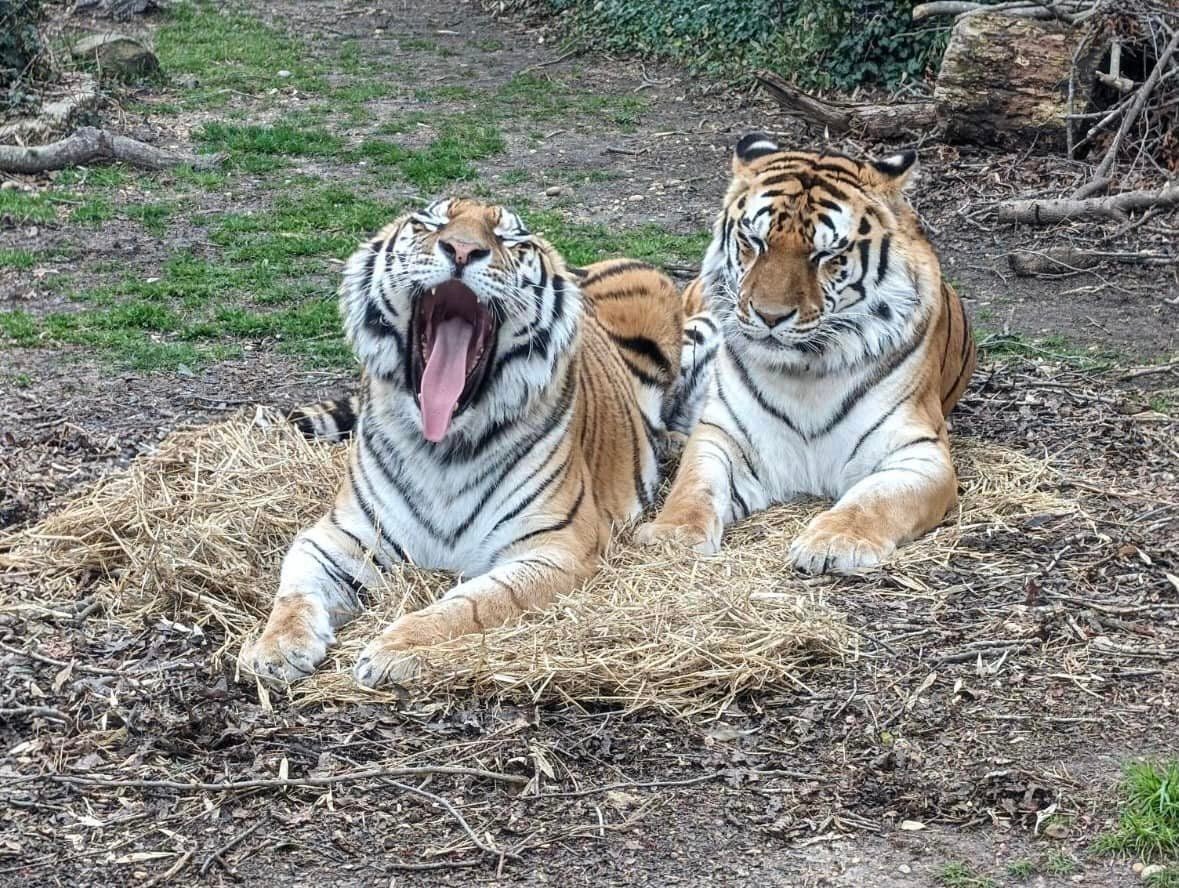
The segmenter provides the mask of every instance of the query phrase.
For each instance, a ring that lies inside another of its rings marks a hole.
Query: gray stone
[[[94,62],[103,73],[113,74],[118,77],[137,77],[157,73],[160,68],[158,58],[150,49],[138,40],[118,33],[108,32],[88,36],[80,40],[74,45],[72,53],[75,58]]]

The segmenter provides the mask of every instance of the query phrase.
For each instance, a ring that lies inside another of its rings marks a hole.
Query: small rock
[[[13,180],[7,180],[0,184],[0,191],[17,190],[21,188],[21,184]]]
[[[277,76],[280,78],[288,78],[292,76],[292,72],[286,69],[277,71]]]
[[[924,830],[926,827],[924,823],[912,820],[903,820],[899,826],[900,829],[906,831],[915,831]]]
[[[91,35],[78,41],[72,49],[72,55],[79,60],[87,60],[95,62],[102,71],[112,73],[118,77],[138,77],[157,73],[160,68],[158,58],[149,48],[136,39],[116,33],[109,32]]]
[[[902,864],[898,866],[898,871],[903,874],[910,874],[912,871],[910,866],[906,864]]]
[[[1160,864],[1153,864],[1146,866],[1141,870],[1140,875],[1143,880],[1147,880],[1165,870],[1165,866]]]
[[[1067,838],[1070,833],[1069,829],[1065,824],[1059,823],[1050,823],[1044,829],[1044,834],[1050,838],[1059,839]]]
[[[1132,871],[1136,874],[1141,874],[1145,866],[1142,862],[1135,862],[1132,866]]]
[[[644,196],[640,194],[636,194],[629,197],[628,200],[632,202],[639,202],[643,200]]]
[[[562,188],[559,186],[551,186],[545,190],[545,195],[551,197],[559,196],[562,192]]]

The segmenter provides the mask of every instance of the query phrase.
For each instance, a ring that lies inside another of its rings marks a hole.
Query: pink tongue
[[[467,371],[467,353],[474,330],[473,325],[461,318],[453,318],[436,325],[434,343],[423,372],[421,381],[420,404],[425,438],[432,442],[440,442],[447,432],[456,406],[464,388]]]

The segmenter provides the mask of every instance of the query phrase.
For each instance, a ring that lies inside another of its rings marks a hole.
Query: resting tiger
[[[963,392],[975,366],[975,349],[959,296],[941,277],[939,260],[902,193],[917,158],[911,150],[879,162],[862,162],[840,155],[784,151],[768,136],[754,133],[739,140],[733,159],[733,177],[698,281],[723,332],[704,413],[689,440],[667,501],[654,521],[639,528],[636,538],[645,544],[673,538],[710,554],[718,549],[725,526],[776,503],[807,495],[833,498],[835,506],[817,515],[791,545],[790,560],[807,572],[847,572],[876,566],[900,545],[936,527],[956,500],[957,484],[948,444],[946,417]]]
[[[363,395],[302,412],[295,419],[306,431],[333,439],[355,433],[346,478],[326,515],[296,538],[282,565],[279,590],[265,629],[243,658],[262,677],[289,680],[308,675],[324,657],[337,628],[356,614],[382,568],[398,562],[457,572],[462,580],[437,602],[400,618],[367,645],[355,665],[355,678],[366,687],[408,680],[417,666],[411,649],[501,625],[528,609],[542,607],[593,573],[614,525],[629,521],[650,505],[659,481],[659,448],[669,432],[689,429],[699,412],[719,334],[706,312],[685,321],[681,298],[667,276],[640,261],[616,260],[568,270],[557,252],[509,210],[468,200],[443,200],[394,222],[352,256],[345,268],[340,300],[345,332],[364,370]]]

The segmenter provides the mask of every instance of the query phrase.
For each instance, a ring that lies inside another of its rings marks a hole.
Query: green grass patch
[[[961,862],[952,862],[946,864],[939,869],[937,876],[939,884],[948,888],[997,888],[994,880],[979,873],[969,865]]]
[[[34,267],[37,259],[36,254],[30,250],[20,249],[0,249],[0,269],[28,270]]]
[[[1122,799],[1117,828],[1098,839],[1096,846],[1101,853],[1133,856],[1146,862],[1173,859],[1179,855],[1179,760],[1157,763],[1140,762],[1127,765],[1121,788]]]
[[[411,149],[393,142],[377,139],[367,140],[356,149],[355,155],[371,161],[379,175],[410,182],[428,195],[454,182],[473,180],[478,172],[471,163],[503,153],[506,147],[500,130],[493,125],[446,118],[437,126],[437,136],[425,148]]]
[[[321,72],[302,42],[245,13],[208,2],[178,4],[170,8],[166,23],[155,34],[155,48],[163,69],[173,78],[186,75],[196,77],[199,86],[185,90],[185,102],[190,105],[217,106],[227,102],[230,90],[257,95],[272,87],[292,86],[305,93],[319,92],[324,86]],[[290,71],[290,77],[279,77],[279,71]]]
[[[529,170],[522,168],[516,168],[507,171],[501,175],[500,180],[501,184],[509,187],[523,184],[527,182],[531,179],[531,174]]]
[[[1025,880],[1036,874],[1036,867],[1033,861],[1025,858],[1009,863],[1006,868],[1008,875],[1016,879]]]
[[[296,125],[283,123],[272,126],[241,125],[216,121],[204,125],[196,135],[198,143],[206,150],[227,153],[227,164],[255,173],[271,171],[285,165],[284,157],[311,156],[335,156],[342,152],[342,140],[322,127]]]
[[[604,259],[621,256],[644,260],[659,265],[699,264],[712,237],[707,231],[686,235],[673,234],[661,226],[650,224],[630,229],[615,229],[596,224],[570,223],[562,214],[549,210],[537,212],[526,212],[522,214],[531,228],[551,242],[571,265],[580,266]]]
[[[1004,334],[991,331],[982,326],[975,326],[975,342],[986,357],[999,360],[1006,358],[1046,358],[1075,366],[1081,369],[1093,371],[1106,371],[1124,362],[1124,356],[1113,350],[1096,346],[1081,347],[1073,344],[1063,336],[1057,335],[1039,338],[1027,337],[1020,334]]]
[[[392,117],[381,123],[377,130],[380,134],[397,135],[412,131],[436,119],[438,115],[423,111],[411,111]]]
[[[1054,850],[1045,856],[1041,868],[1044,873],[1055,875],[1073,875],[1082,869],[1080,862],[1068,852],[1061,850]]]
[[[179,167],[171,171],[172,178],[177,182],[193,185],[204,192],[224,189],[229,181],[229,174],[223,170],[199,170],[188,167]]]
[[[28,193],[16,190],[0,190],[0,219],[7,217],[18,224],[50,222],[56,220],[56,212],[52,201],[44,193]]]
[[[491,99],[495,107],[505,115],[523,115],[539,121],[578,115],[604,118],[625,130],[636,128],[639,116],[648,106],[646,99],[632,95],[622,96],[597,93],[575,89],[560,81],[532,73],[524,73],[516,75],[496,91]]]
[[[1172,866],[1166,868],[1161,871],[1149,875],[1145,881],[1146,888],[1179,888],[1179,867]]]
[[[81,186],[102,190],[113,190],[127,185],[131,178],[129,174],[121,164],[89,168],[85,167],[67,169],[58,172],[54,178],[55,185],[68,187]]]
[[[0,311],[0,336],[18,345],[36,345],[38,325],[35,318],[23,310]]]
[[[116,214],[114,206],[106,196],[94,196],[85,199],[72,210],[70,216],[71,221],[83,224],[96,225],[113,218]]]
[[[210,236],[213,242],[228,247],[226,258],[232,262],[262,262],[274,272],[287,273],[295,270],[290,264],[295,257],[330,256],[342,259],[352,252],[360,240],[394,219],[403,208],[360,196],[344,188],[327,186],[278,197],[271,209],[253,214],[233,214],[223,217],[213,228]]]
[[[163,203],[145,203],[141,204],[130,204],[122,209],[126,216],[139,222],[152,234],[158,237],[164,235],[172,210],[171,206]]]

